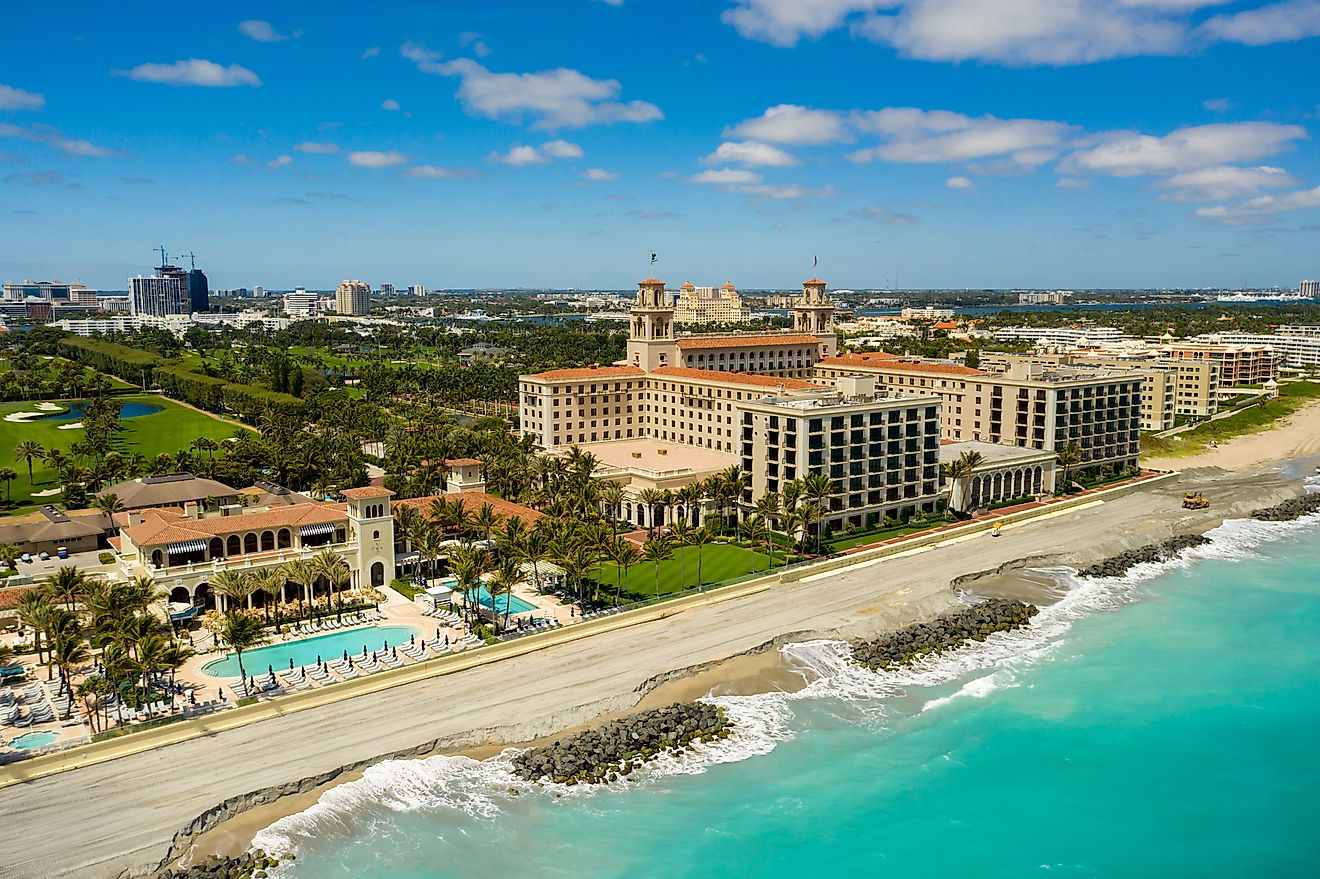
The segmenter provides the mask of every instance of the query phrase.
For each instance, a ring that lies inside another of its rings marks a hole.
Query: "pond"
[[[84,400],[69,404],[69,408],[65,411],[45,413],[31,420],[75,421],[82,419],[87,404]],[[128,402],[123,404],[119,414],[120,420],[150,415],[160,411],[163,407],[155,404],[136,402]]]

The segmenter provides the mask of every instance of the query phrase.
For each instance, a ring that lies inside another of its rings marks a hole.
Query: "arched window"
[[[277,544],[278,548],[287,548],[291,546],[291,533],[289,529],[280,529],[277,534]]]
[[[274,533],[270,531],[263,531],[260,538],[262,551],[273,550],[275,547],[275,540]]]
[[[254,533],[247,533],[244,538],[244,553],[253,553],[258,551],[259,545],[258,536]]]
[[[242,551],[242,539],[237,535],[230,535],[227,540],[227,555],[232,556],[239,555]]]
[[[163,554],[161,550],[157,549],[152,551],[151,556],[152,565],[156,568],[161,568],[163,564]]]
[[[220,558],[224,556],[224,541],[219,537],[214,537],[209,542],[209,554],[212,559]]]
[[[373,563],[370,569],[370,578],[371,586],[376,587],[380,587],[384,585],[384,566],[382,562],[378,561]]]

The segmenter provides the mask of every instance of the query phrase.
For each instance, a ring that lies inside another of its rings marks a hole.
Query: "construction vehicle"
[[[1183,508],[1194,510],[1206,509],[1210,506],[1210,502],[1205,496],[1198,492],[1186,492],[1183,498],[1182,504]]]

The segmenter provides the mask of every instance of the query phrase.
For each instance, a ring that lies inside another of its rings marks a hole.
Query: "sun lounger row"
[[[318,621],[306,621],[293,628],[294,634],[313,634],[319,632],[335,630],[372,622],[378,622],[384,620],[384,616],[377,611],[359,611],[337,618],[326,617]]]
[[[608,607],[580,614],[579,618],[584,621],[590,620],[615,614],[625,609],[621,607]]]

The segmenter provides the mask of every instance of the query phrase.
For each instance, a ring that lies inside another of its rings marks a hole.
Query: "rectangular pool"
[[[513,615],[535,611],[539,607],[511,594],[502,594],[498,599],[494,599],[485,586],[481,586],[476,591],[473,598],[486,608],[492,608],[501,614],[509,613]]]
[[[420,631],[410,626],[394,625],[390,626],[374,626],[330,633],[288,642],[276,643],[244,651],[243,664],[248,675],[254,677],[265,675],[271,667],[277,672],[288,671],[290,659],[295,666],[313,665],[319,657],[326,661],[341,658],[346,650],[351,656],[360,656],[365,648],[368,653],[407,643],[413,635],[422,636]],[[240,672],[237,657],[231,653],[221,658],[205,664],[201,670],[208,675],[221,678],[237,678]]]

